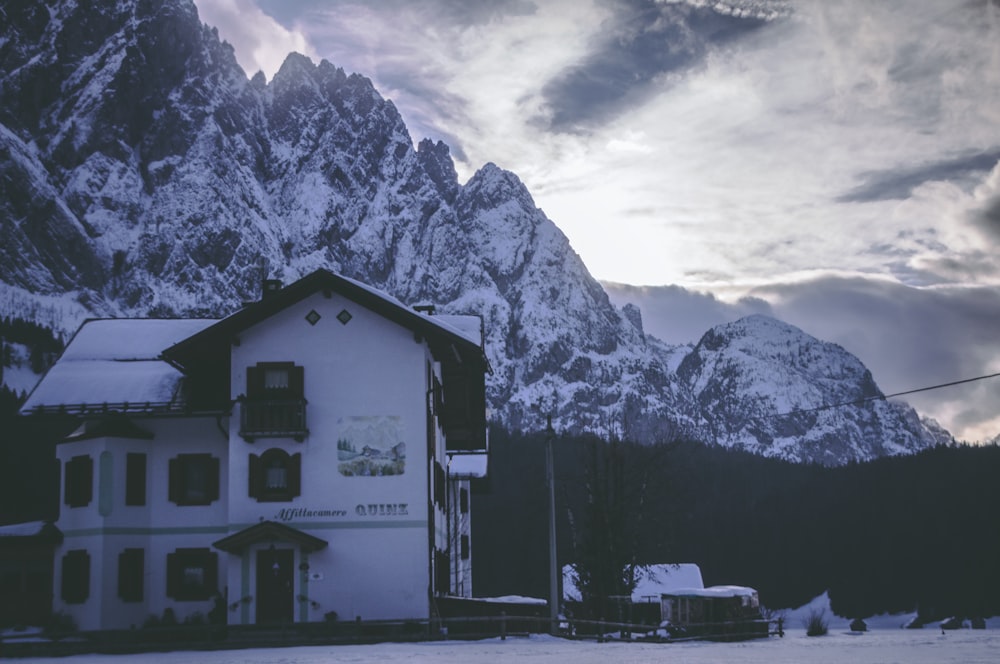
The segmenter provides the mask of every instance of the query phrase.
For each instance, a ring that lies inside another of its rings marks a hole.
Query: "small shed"
[[[0,626],[44,625],[50,617],[52,598],[52,564],[55,547],[62,541],[62,533],[50,522],[37,521],[25,523],[0,526]]]
[[[724,585],[705,588],[678,589],[662,594],[660,600],[662,624],[671,637],[711,638],[732,639],[764,637],[768,635],[768,622],[762,617],[758,594],[755,589],[743,586]]]

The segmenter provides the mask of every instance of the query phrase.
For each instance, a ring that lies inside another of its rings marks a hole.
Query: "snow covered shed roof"
[[[34,521],[0,526],[0,546],[6,544],[34,542],[46,542],[57,543],[62,541],[63,536],[61,531],[51,522],[43,521]]]
[[[22,414],[49,412],[80,414],[97,411],[135,412],[172,409],[180,406],[180,383],[184,375],[159,357],[164,348],[213,324],[215,320],[197,319],[170,320],[166,319],[92,319],[85,322],[71,340],[63,354],[32,391],[21,410]]]
[[[638,574],[639,578],[631,596],[632,602],[659,601],[661,595],[682,589],[703,589],[704,585],[699,565],[691,563],[678,563],[674,564],[652,564]],[[563,596],[566,600],[579,601],[582,596],[576,582],[576,578],[571,564],[563,567]]]
[[[662,596],[679,597],[727,598],[738,597],[751,597],[757,593],[755,589],[743,586],[723,585],[705,588],[680,588],[668,592],[664,592]]]

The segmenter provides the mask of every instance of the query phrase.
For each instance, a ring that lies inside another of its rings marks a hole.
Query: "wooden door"
[[[257,556],[256,574],[257,592],[256,602],[257,612],[257,624],[284,624],[293,622],[293,577],[294,552],[290,549],[270,549],[258,551]]]

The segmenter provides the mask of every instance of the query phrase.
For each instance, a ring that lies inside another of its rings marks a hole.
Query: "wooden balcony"
[[[275,399],[265,400],[256,399],[243,401],[240,410],[240,428],[239,435],[249,443],[258,438],[288,437],[300,442],[309,434],[306,424],[306,399]]]

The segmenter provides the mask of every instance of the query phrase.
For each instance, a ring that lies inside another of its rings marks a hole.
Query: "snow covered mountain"
[[[222,316],[258,295],[263,277],[292,280],[321,266],[357,278],[410,303],[434,303],[442,313],[478,313],[484,317],[488,352],[494,371],[487,389],[494,416],[513,429],[539,429],[550,412],[558,430],[624,433],[647,441],[682,434],[794,459],[837,463],[927,447],[941,438],[905,406],[867,404],[848,417],[839,409],[775,424],[763,416],[788,406],[840,402],[845,394],[867,394],[878,389],[857,360],[810,339],[796,342],[810,352],[797,373],[779,364],[789,358],[748,352],[758,334],[763,348],[803,333],[754,319],[729,330],[714,329],[694,348],[667,346],[643,334],[640,313],[635,307],[614,308],[559,229],[537,207],[517,176],[488,163],[462,186],[446,145],[425,140],[415,146],[397,110],[363,77],[292,53],[270,83],[260,73],[249,80],[215,30],[201,25],[191,0],[121,0],[117,4],[13,0],[0,9],[0,230],[0,315],[16,315],[69,332],[87,315]]]
[[[870,373],[859,360],[839,346],[817,340],[794,327],[767,316],[754,315],[709,330],[678,366],[677,374],[691,399],[690,406],[703,440],[770,456],[835,465],[846,459],[866,460],[888,455],[902,454],[934,444],[952,443],[950,435],[932,421],[923,422],[911,408],[903,403],[886,401]]]

